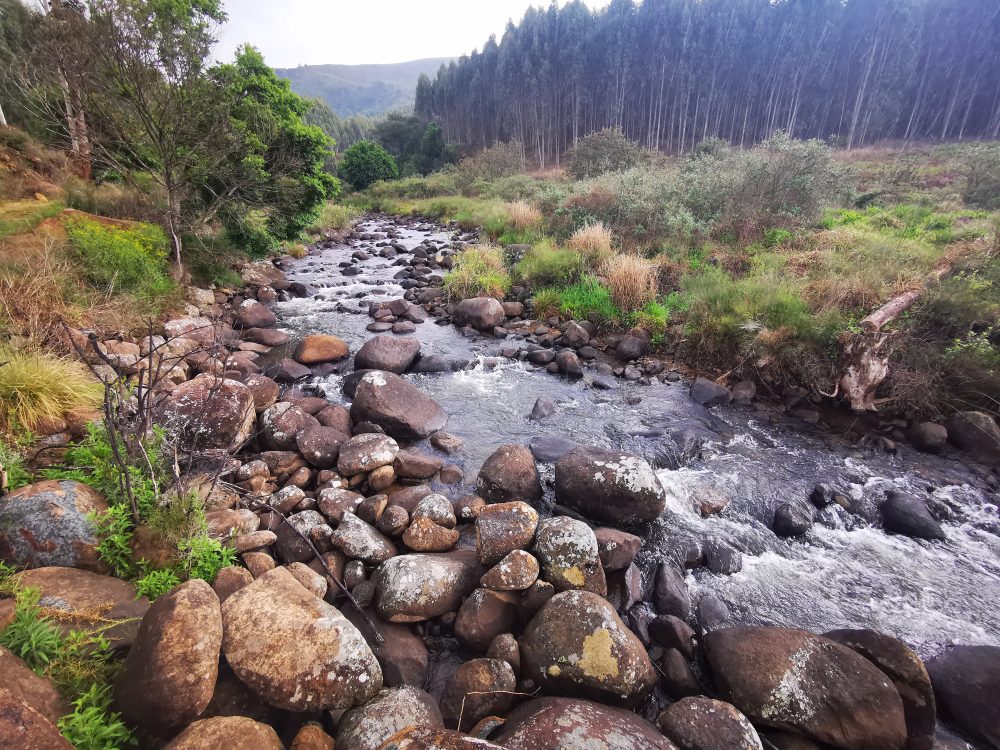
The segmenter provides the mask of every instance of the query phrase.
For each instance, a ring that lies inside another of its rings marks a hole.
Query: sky
[[[492,33],[500,38],[509,19],[519,20],[531,5],[548,5],[545,0],[223,0],[229,20],[222,30],[215,57],[220,60],[231,60],[237,45],[248,42],[260,49],[271,67],[294,67],[301,64],[331,64],[392,63],[430,57],[456,57],[480,48]],[[592,8],[604,6],[608,0],[584,0]]]

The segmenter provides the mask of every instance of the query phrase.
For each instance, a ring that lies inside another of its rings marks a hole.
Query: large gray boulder
[[[379,750],[390,737],[409,726],[418,726],[430,728],[443,728],[444,724],[437,703],[432,696],[423,690],[409,685],[403,685],[382,690],[370,701],[364,705],[350,710],[343,715],[338,724],[335,747],[339,750]]]
[[[978,411],[957,412],[949,418],[946,424],[948,440],[980,461],[992,464],[1000,463],[1000,427],[991,415]]]
[[[983,742],[992,750],[1000,750],[1000,702],[996,699],[1000,692],[1000,646],[957,646],[929,661],[926,666],[931,678],[937,702],[943,713],[958,729]]]
[[[436,617],[447,612],[458,610],[463,598],[474,590],[482,573],[474,551],[460,550],[441,554],[414,554],[392,557],[381,564],[372,578],[376,588],[376,605],[379,616],[391,622],[418,622]]]
[[[355,355],[355,368],[359,370],[364,369],[381,370],[401,374],[409,368],[420,352],[420,341],[414,338],[381,335],[376,336],[365,343]]]
[[[581,446],[560,457],[555,463],[556,502],[578,510],[592,520],[614,524],[633,524],[651,521],[662,515],[666,504],[666,493],[652,467],[641,457],[595,447]]]
[[[184,450],[231,449],[241,446],[252,434],[255,422],[256,412],[253,392],[244,384],[235,380],[207,375],[201,375],[176,387],[158,407],[158,419],[180,437]]]
[[[463,300],[456,305],[452,314],[453,320],[458,326],[471,325],[481,331],[488,331],[501,324],[506,319],[502,304],[498,300],[488,297],[477,297]]]
[[[369,421],[380,426],[392,437],[404,440],[417,440],[422,439],[443,428],[447,420],[447,415],[438,403],[420,389],[393,373],[376,370],[366,373],[357,383],[350,412],[354,424]]]

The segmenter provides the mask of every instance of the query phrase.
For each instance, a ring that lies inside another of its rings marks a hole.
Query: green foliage
[[[95,527],[95,535],[99,541],[96,547],[100,559],[110,567],[116,576],[129,580],[136,571],[136,564],[132,552],[131,543],[133,536],[133,524],[129,507],[123,504],[111,506],[107,511],[93,516],[91,520]]]
[[[335,113],[322,98],[308,98],[310,106],[302,118],[306,124],[318,126],[333,141],[336,148],[345,149],[360,140],[370,138],[375,124],[371,118],[361,115],[343,117]]]
[[[167,275],[167,241],[162,229],[154,225],[140,224],[124,228],[84,218],[71,218],[64,222],[70,246],[81,266],[86,280],[104,294],[109,295],[124,292],[131,293],[153,300],[171,291],[174,286]]]
[[[772,228],[765,231],[764,236],[764,245],[769,248],[774,248],[784,244],[792,239],[792,233],[785,229],[779,228]]]
[[[380,144],[370,141],[359,141],[344,152],[340,167],[340,175],[357,190],[363,190],[381,180],[391,180],[399,178],[399,170],[395,160]]]
[[[543,288],[535,290],[531,298],[533,310],[535,316],[542,319],[557,315],[561,312],[562,303],[560,290],[553,288]]]
[[[12,491],[31,483],[31,475],[24,465],[23,458],[18,450],[0,440],[0,472],[6,473],[8,491]],[[0,570],[0,578],[2,578],[2,570]]]
[[[622,319],[622,313],[614,304],[609,290],[605,287],[594,277],[587,277],[561,291],[559,295],[561,312],[566,316],[577,319],[587,319],[597,324],[613,324]]]
[[[41,593],[36,589],[22,588],[17,590],[15,598],[14,618],[10,624],[0,632],[0,644],[22,659],[30,667],[39,674],[43,673],[50,662],[56,657],[62,644],[62,637],[58,628],[49,618],[41,616],[38,604]]]
[[[144,596],[153,601],[174,588],[182,582],[174,571],[170,569],[152,569],[134,581],[139,596]]]
[[[138,744],[119,714],[111,710],[112,699],[110,686],[93,684],[73,702],[74,711],[59,720],[58,727],[63,736],[78,750],[119,750],[126,746],[133,746]]]
[[[514,141],[508,142],[498,142],[491,146],[461,160],[458,164],[458,171],[471,183],[478,180],[487,181],[499,180],[505,177],[511,176],[523,171],[524,164],[523,149],[521,143]]]
[[[567,170],[575,179],[586,179],[610,172],[623,171],[640,165],[649,160],[648,152],[644,151],[637,142],[630,139],[618,128],[608,128],[588,134],[580,139],[575,146],[566,153]]]
[[[397,112],[390,112],[374,126],[371,139],[382,145],[394,158],[404,176],[428,174],[455,160],[454,152],[446,143],[442,129],[437,123],[432,122],[428,123],[415,116]]]
[[[963,195],[966,204],[989,210],[1000,209],[1000,144],[993,143],[989,144],[979,144],[970,148],[962,157],[965,180]]]
[[[516,266],[517,275],[534,287],[564,287],[576,282],[585,270],[582,256],[573,250],[555,247],[550,241],[543,241],[530,249]]]
[[[651,301],[643,307],[631,315],[632,326],[642,328],[651,334],[651,342],[655,345],[661,344],[665,338],[665,329],[670,320],[672,308],[675,309],[680,304],[680,295],[675,293],[665,302]]]
[[[467,248],[456,257],[454,267],[444,277],[444,289],[452,298],[463,299],[480,296],[487,296],[503,299],[511,287],[511,278],[505,267],[502,249],[494,246],[480,245]]]
[[[345,230],[350,228],[352,220],[358,218],[361,212],[350,206],[328,201],[323,207],[314,223],[306,229],[311,233],[317,233],[328,230]]]
[[[99,403],[103,390],[83,365],[76,361],[42,352],[13,349],[0,345],[0,427],[6,430],[21,429],[33,429],[40,420],[61,418],[68,409],[94,407]]]
[[[202,579],[210,583],[214,581],[221,568],[236,564],[236,553],[232,548],[225,546],[218,540],[209,537],[205,534],[188,537],[180,542],[179,547],[181,554],[181,569],[185,577],[189,579]]]

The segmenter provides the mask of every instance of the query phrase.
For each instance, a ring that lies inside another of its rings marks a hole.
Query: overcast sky
[[[230,60],[238,44],[249,42],[262,51],[267,62],[274,67],[292,67],[302,64],[342,63],[346,64],[399,62],[428,57],[456,57],[481,47],[491,34],[501,36],[508,20],[519,21],[527,8],[533,5],[548,5],[547,0],[391,0],[224,0],[229,20],[222,32],[216,56],[220,60]],[[591,7],[602,7],[608,0],[584,0]]]

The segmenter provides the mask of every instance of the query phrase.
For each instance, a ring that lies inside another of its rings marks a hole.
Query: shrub
[[[612,324],[622,319],[622,313],[615,305],[608,290],[595,277],[587,277],[579,282],[563,290],[560,294],[560,308],[562,313],[569,317],[579,319],[588,319],[597,324]]]
[[[582,256],[587,267],[592,268],[597,268],[612,255],[612,233],[600,220],[586,223],[572,234],[567,242],[567,246]]]
[[[351,226],[351,222],[361,214],[359,210],[353,207],[328,201],[322,208],[316,221],[306,230],[311,233],[317,233],[327,230],[348,230]]]
[[[181,583],[175,572],[170,569],[152,569],[135,581],[136,589],[139,596],[144,596],[153,601],[168,592]]]
[[[534,292],[531,298],[532,307],[535,317],[542,319],[557,315],[561,312],[561,307],[562,303],[560,295],[560,290],[549,287],[539,289]]]
[[[633,255],[615,255],[607,260],[602,269],[612,299],[617,307],[627,313],[638,310],[655,299],[657,290],[657,274],[655,266],[649,260]]]
[[[125,228],[106,224],[83,218],[72,218],[64,222],[71,248],[81,264],[86,280],[104,294],[111,295],[122,291],[152,298],[171,291],[172,283],[167,276],[167,241],[162,229],[155,225],[139,224]]]
[[[32,429],[43,419],[59,419],[69,409],[93,407],[99,404],[103,390],[83,365],[73,360],[41,352],[29,352],[0,347],[0,427],[10,430],[17,427]]]
[[[472,192],[487,198],[491,198],[508,201],[525,200],[533,200],[546,188],[546,183],[524,174],[511,174],[491,182],[479,180],[471,186]]]
[[[93,685],[73,702],[74,711],[58,721],[58,729],[76,750],[109,750],[137,744],[130,731],[121,719],[121,715],[111,710],[112,699],[110,686],[100,685]]]
[[[576,179],[584,179],[597,176],[609,172],[626,170],[648,161],[648,155],[637,142],[630,139],[618,128],[607,128],[590,134],[582,138],[566,154],[567,171]]]
[[[979,144],[967,150],[962,160],[965,179],[963,198],[967,204],[989,210],[1000,209],[1000,144]]]
[[[540,211],[536,208],[524,201],[515,201],[507,204],[506,209],[510,222],[515,230],[522,231],[540,223],[542,218]]]
[[[340,175],[352,185],[356,190],[363,190],[381,180],[393,180],[399,178],[399,170],[394,158],[380,144],[370,141],[362,140],[349,147],[344,153],[339,167]]]
[[[444,281],[444,288],[451,297],[459,299],[481,296],[487,296],[503,299],[511,287],[511,278],[504,265],[502,249],[496,246],[478,245],[466,249],[457,256],[453,269],[446,274]]]
[[[48,617],[41,617],[38,605],[41,593],[36,589],[23,588],[16,591],[13,619],[7,627],[0,632],[0,644],[25,661],[27,665],[40,674],[56,656],[62,644],[62,636],[57,626]]]
[[[550,241],[543,241],[529,249],[516,267],[517,275],[535,288],[546,287],[564,287],[577,281],[585,269],[582,257],[574,251],[553,246]]]
[[[499,142],[490,147],[460,161],[457,166],[458,171],[471,183],[477,180],[492,181],[522,172],[524,167],[523,149],[520,143],[516,141],[509,142]]]

